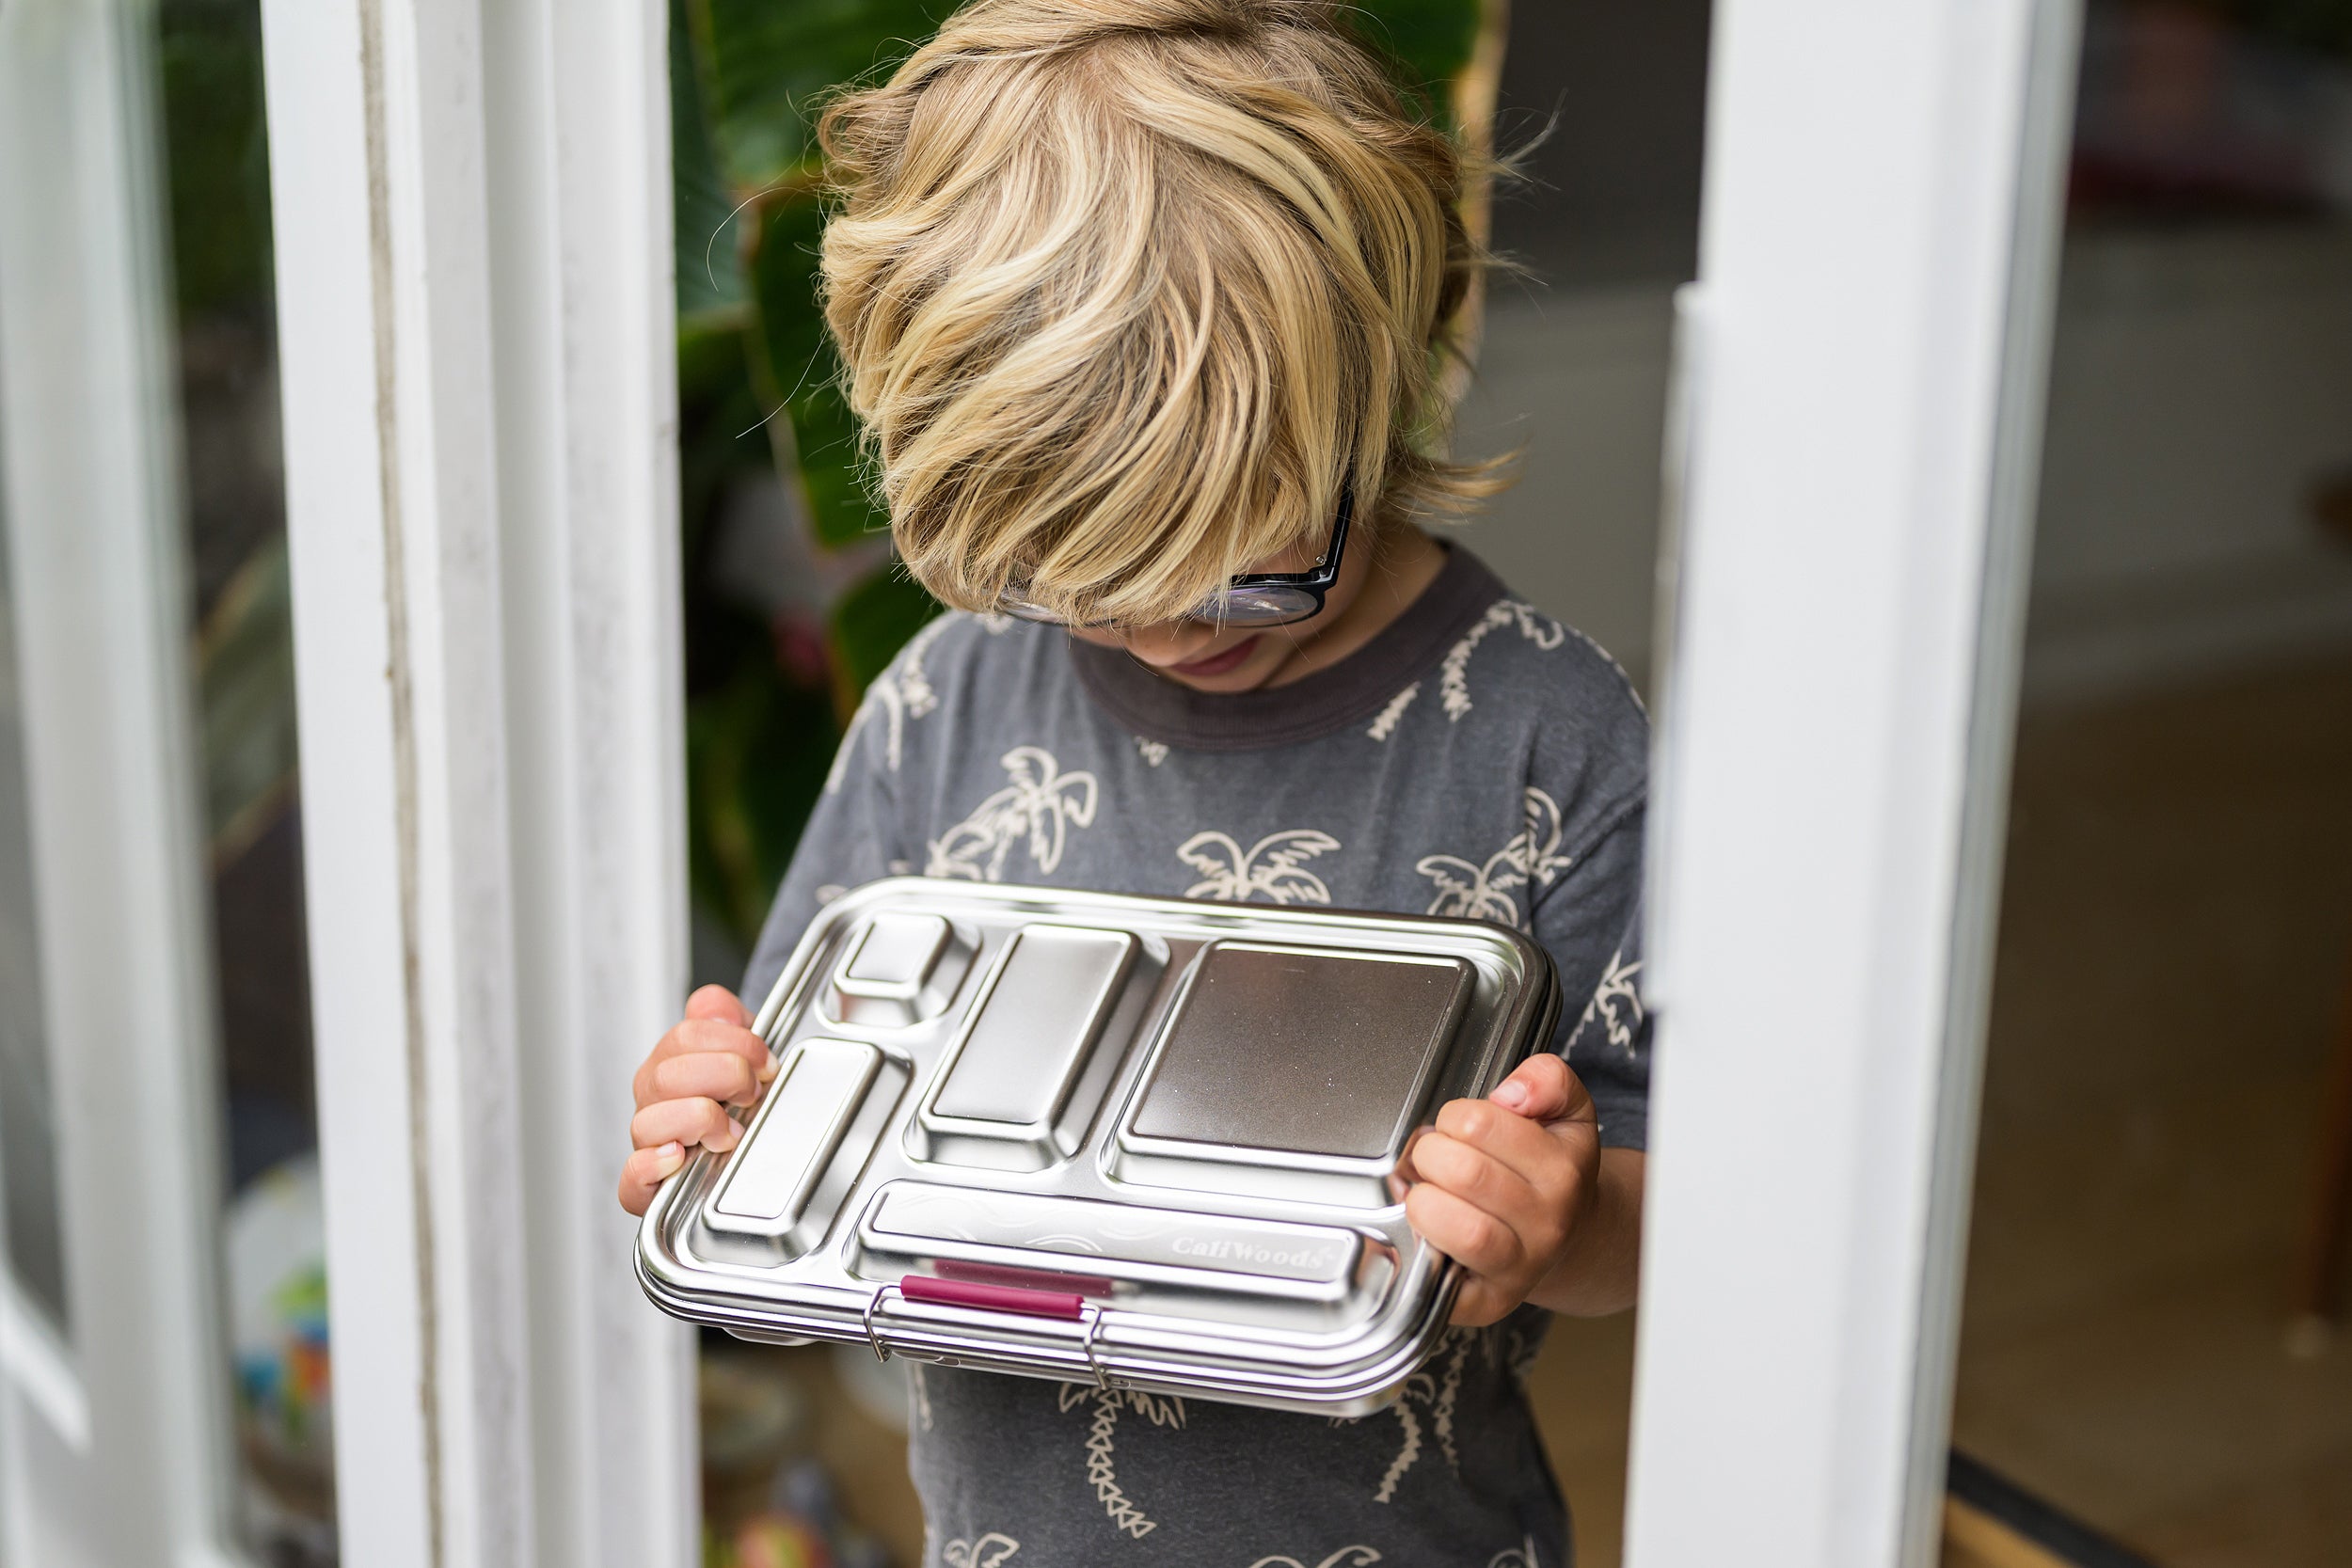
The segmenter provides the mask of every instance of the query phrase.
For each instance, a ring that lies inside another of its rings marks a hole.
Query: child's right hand
[[[733,991],[711,984],[697,990],[688,1001],[683,1020],[665,1034],[637,1071],[632,1082],[636,1110],[629,1127],[634,1150],[625,1163],[619,1183],[619,1203],[632,1215],[644,1215],[659,1184],[683,1165],[689,1145],[698,1145],[722,1153],[734,1148],[744,1131],[725,1107],[753,1105],[778,1069],[764,1040],[750,1029],[751,1018]]]

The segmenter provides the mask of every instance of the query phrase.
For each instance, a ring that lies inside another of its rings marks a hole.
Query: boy
[[[1518,1381],[1551,1311],[1605,1314],[1632,1302],[1643,1170],[1648,1036],[1634,984],[1645,727],[1633,693],[1606,657],[1412,521],[1489,489],[1484,474],[1431,454],[1443,415],[1431,367],[1476,261],[1455,214],[1462,161],[1446,138],[1408,117],[1384,71],[1312,0],[979,0],[879,87],[838,99],[820,129],[843,203],[823,242],[828,310],[908,568],[956,612],[927,626],[866,694],[763,933],[743,994],[756,1004],[824,899],[890,873],[1484,917],[1528,928],[1555,957],[1569,1001],[1560,1037],[1485,1101],[1451,1102],[1413,1150],[1408,1220],[1467,1272],[1452,1336],[1394,1408],[1353,1422],[918,1366],[910,1455],[937,1565],[1457,1563],[1509,1568],[1567,1561],[1566,1521]],[[621,1201],[636,1213],[695,1143],[724,1150],[772,1070],[740,1001],[715,986],[698,992],[641,1069]]]

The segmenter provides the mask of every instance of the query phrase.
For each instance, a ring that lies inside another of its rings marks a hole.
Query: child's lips
[[[1227,673],[1245,661],[1255,649],[1259,641],[1259,635],[1252,635],[1224,651],[1194,660],[1168,666],[1169,673],[1190,678],[1207,678]]]

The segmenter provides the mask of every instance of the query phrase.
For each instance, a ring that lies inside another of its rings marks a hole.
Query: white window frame
[[[218,1281],[220,1116],[190,620],[150,8],[73,0],[9,0],[0,8],[0,414],[46,1044],[52,1079],[71,1327],[63,1341],[13,1290],[1,1339],[8,1555],[21,1564],[230,1562],[230,1430]]]
[[[691,1336],[644,1302],[630,1273],[632,1226],[613,1201],[633,1066],[682,1006],[686,968],[682,726],[666,14],[641,0],[263,0],[264,34],[330,1300],[341,1540],[350,1568],[680,1567],[698,1559]]]
[[[1719,0],[1712,42],[1701,273],[1684,309],[1680,538],[1664,574],[1674,586],[1653,859],[1651,998],[1661,1018],[1628,1528],[1633,1568],[1739,1562],[1846,1568],[1934,1561],[2023,602],[2077,27],[2077,0]]]

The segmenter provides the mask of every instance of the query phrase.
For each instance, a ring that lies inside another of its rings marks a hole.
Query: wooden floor
[[[2019,1481],[2170,1568],[2338,1568],[2352,1563],[2352,1333],[2312,1360],[2285,1353],[2281,1304],[2310,1160],[2314,1094],[2352,941],[2352,663],[2105,707],[2034,715],[2021,729],[1957,1400],[1956,1441]],[[1532,1380],[1547,1438],[1576,1508],[1581,1568],[1608,1568],[1619,1561],[1631,1335],[1625,1323],[1562,1323]]]
[[[2170,1568],[2338,1568],[2352,1563],[2352,1333],[2313,1360],[2285,1354],[2281,1302],[2311,1147],[2313,1091],[2352,935],[2352,663],[2130,704],[2031,717],[2021,731],[1957,1402],[1956,1439],[1982,1460]],[[1546,1440],[1575,1508],[1581,1568],[1612,1568],[1619,1561],[1633,1322],[1559,1322],[1531,1380]],[[818,1353],[790,1353],[814,1376],[819,1446],[847,1484],[849,1507],[911,1560],[921,1540],[897,1437],[852,1415]]]

